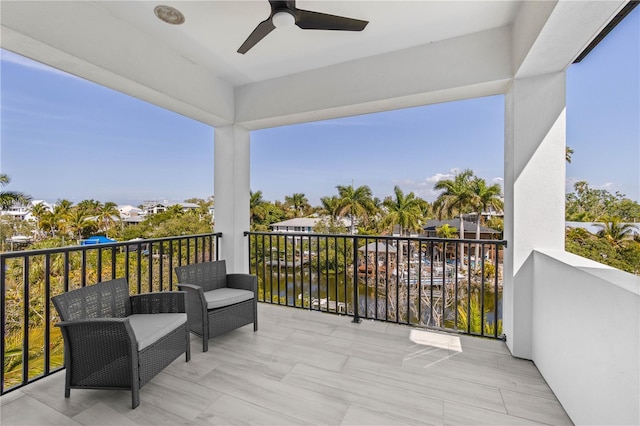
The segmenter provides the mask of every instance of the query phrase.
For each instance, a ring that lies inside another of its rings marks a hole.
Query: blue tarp
[[[92,236],[85,240],[82,240],[80,244],[83,245],[92,245],[108,243],[116,242],[116,240],[111,239],[104,236]]]

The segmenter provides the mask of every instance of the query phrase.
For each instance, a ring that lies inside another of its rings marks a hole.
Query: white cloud
[[[434,190],[434,185],[441,180],[452,179],[459,173],[460,169],[453,168],[447,173],[437,173],[420,181],[416,181],[408,179],[402,180],[393,180],[394,185],[398,185],[406,193],[411,192],[424,199],[431,202],[435,200],[441,191],[439,190]]]
[[[450,169],[449,173],[437,173],[434,175],[425,179],[427,182],[436,183],[442,180],[452,179],[458,174],[460,170],[456,168],[451,168],[453,169]]]

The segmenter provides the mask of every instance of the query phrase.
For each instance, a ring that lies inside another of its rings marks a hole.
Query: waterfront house
[[[275,232],[293,232],[312,233],[317,225],[323,221],[327,221],[327,218],[317,217],[306,217],[302,218],[294,218],[272,224],[268,226]],[[345,232],[350,226],[350,221],[345,218],[339,220],[343,224]]]

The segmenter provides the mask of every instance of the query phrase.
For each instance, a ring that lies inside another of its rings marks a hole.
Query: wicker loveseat
[[[179,281],[178,288],[186,292],[186,297],[190,331],[203,339],[203,352],[208,351],[208,339],[223,334],[242,326],[253,323],[255,332],[258,328],[257,313],[257,277],[254,275],[238,273],[227,274],[225,260],[191,264],[177,267],[175,271]]]
[[[132,408],[139,406],[139,389],[182,354],[186,352],[186,361],[190,361],[190,342],[186,316],[185,294],[181,292],[170,292],[152,293],[130,296],[128,282],[124,279],[115,279],[67,292],[51,298],[62,321],[56,325],[62,329],[65,352],[64,361],[66,370],[65,397],[70,397],[70,389],[132,389]]]

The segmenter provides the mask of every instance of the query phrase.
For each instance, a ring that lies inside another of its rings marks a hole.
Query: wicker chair
[[[65,397],[70,397],[70,389],[132,389],[132,408],[139,406],[139,390],[157,374],[182,354],[186,352],[186,361],[190,361],[190,343],[185,306],[185,294],[181,292],[170,292],[152,293],[130,296],[126,279],[115,279],[61,294],[51,298],[62,321],[56,325],[62,329],[65,352],[64,361],[66,370]]]
[[[176,267],[175,271],[178,278],[178,288],[186,292],[187,308],[190,331],[203,339],[203,352],[207,352],[209,339],[253,322],[255,332],[258,328],[257,313],[257,277],[254,275],[237,273],[233,274],[226,274],[226,264],[224,260],[217,261],[198,263]]]

